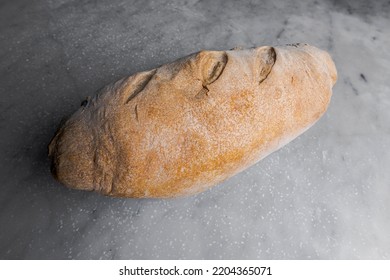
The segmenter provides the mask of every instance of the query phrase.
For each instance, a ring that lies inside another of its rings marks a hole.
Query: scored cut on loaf
[[[57,180],[70,188],[93,191],[112,196],[143,198],[165,198],[190,195],[204,191],[252,165],[301,134],[322,116],[327,109],[337,77],[336,68],[329,54],[305,43],[274,47],[266,46],[244,50],[236,49],[225,51],[201,51],[151,70],[134,74],[107,86],[95,96],[84,101],[79,109],[61,125],[49,145],[52,173]]]

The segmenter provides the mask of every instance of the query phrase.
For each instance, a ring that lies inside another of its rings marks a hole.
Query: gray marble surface
[[[129,1],[13,0],[0,3],[0,258],[7,259],[249,259],[390,259],[390,3],[385,1],[211,1]],[[329,51],[337,64],[339,76],[329,110],[315,126],[286,146],[252,167],[209,191],[193,197],[170,200],[143,200],[108,198],[92,193],[69,190],[57,183],[50,175],[46,148],[61,119],[75,111],[83,99],[108,83],[135,72],[152,68],[201,49],[228,49],[235,46],[274,45],[297,42],[306,42]]]

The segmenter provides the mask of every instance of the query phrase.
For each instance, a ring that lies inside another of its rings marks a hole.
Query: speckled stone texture
[[[390,52],[390,10],[388,1],[263,1],[188,1],[178,4],[167,1],[31,1],[14,0],[0,2],[0,225],[0,258],[7,259],[189,259],[390,259],[390,191],[390,148],[389,112],[390,100]],[[237,46],[283,45],[292,42],[306,42],[329,52],[337,65],[339,77],[329,109],[317,125],[285,147],[254,166],[211,190],[193,197],[173,200],[141,200],[108,198],[92,193],[68,190],[56,182],[50,174],[47,156],[47,145],[61,119],[75,111],[84,98],[103,86],[133,73],[153,68],[201,49],[227,49]]]

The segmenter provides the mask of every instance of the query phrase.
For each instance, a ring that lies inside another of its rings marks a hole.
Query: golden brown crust
[[[153,70],[136,74],[109,86],[85,108],[80,109],[58,132],[49,147],[57,179],[70,187],[89,190],[93,189],[107,195],[129,197],[172,197],[198,193],[230,177],[256,162],[296,137],[316,121],[325,112],[330,100],[332,87],[338,75],[329,54],[307,45],[281,47],[264,47],[248,50],[214,51],[203,51]],[[80,154],[79,149],[83,149],[86,154]]]

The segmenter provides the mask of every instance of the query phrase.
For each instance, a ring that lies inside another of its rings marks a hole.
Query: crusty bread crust
[[[97,191],[107,195],[125,197],[155,197],[164,198],[196,194],[234,175],[258,161],[290,141],[303,132],[322,116],[327,109],[337,75],[333,61],[327,53],[312,46],[297,44],[283,47],[262,47],[245,50],[215,51],[202,51],[152,70],[135,74],[110,85],[76,112],[59,130],[49,145],[49,154],[52,159],[52,172],[60,182],[72,188]]]

